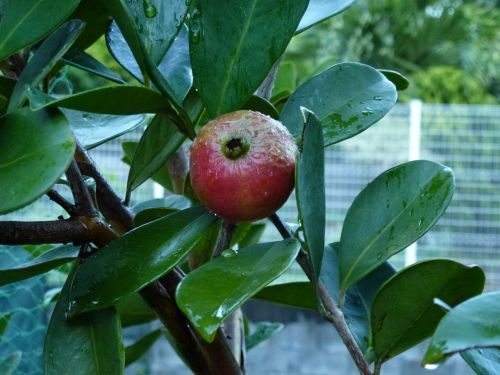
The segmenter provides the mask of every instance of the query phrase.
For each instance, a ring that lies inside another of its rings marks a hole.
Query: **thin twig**
[[[70,165],[66,172],[66,176],[72,192],[76,207],[77,211],[80,215],[92,214],[96,214],[96,210],[93,204],[92,199],[86,185],[82,175],[78,166],[75,160],[73,160]]]
[[[75,216],[77,213],[76,206],[64,198],[60,193],[53,189],[51,189],[47,194],[48,198],[60,206],[71,216]]]
[[[317,284],[318,292],[318,296],[323,306],[324,310],[323,314],[325,318],[333,324],[342,340],[352,357],[361,374],[366,375],[371,375],[372,373],[369,366],[354,339],[348,327],[342,312],[333,300],[328,293],[326,288],[320,280]],[[283,238],[288,238],[293,237],[292,233],[278,215],[275,213],[270,216],[270,220],[275,226]],[[301,267],[308,278],[313,281],[313,274],[309,264],[307,254],[301,249],[296,260]]]

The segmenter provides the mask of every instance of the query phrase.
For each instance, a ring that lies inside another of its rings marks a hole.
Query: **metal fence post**
[[[409,103],[409,136],[408,159],[410,161],[420,159],[420,148],[422,117],[422,101],[418,100],[411,100]],[[414,264],[417,260],[417,241],[408,247],[405,252],[405,267]]]

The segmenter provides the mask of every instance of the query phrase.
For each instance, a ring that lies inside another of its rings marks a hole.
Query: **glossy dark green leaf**
[[[69,275],[55,308],[50,321],[45,341],[44,352],[44,375],[67,375],[70,368],[72,374],[77,375],[100,374],[115,374],[119,375],[124,373],[124,351],[121,336],[120,320],[114,308],[109,308],[84,314],[67,322],[66,315],[68,308],[70,289],[77,267],[75,267]]]
[[[177,288],[176,299],[179,307],[190,320],[206,341],[212,341],[218,328],[227,317],[260,290],[287,270],[293,262],[300,248],[300,244],[294,239],[288,239],[283,241],[256,245],[241,249],[237,251],[229,249],[224,251],[221,256],[204,265],[187,275]]]
[[[163,115],[157,115],[146,129],[142,136],[136,149],[132,160],[127,183],[127,197],[135,189],[148,179],[165,164],[168,159],[174,154],[187,137],[181,134],[168,118]]]
[[[30,89],[28,93],[32,110],[37,110],[47,107],[61,107],[86,112],[90,112],[104,114],[123,115],[127,115],[147,113],[168,113],[172,111],[168,103],[162,95],[151,89],[144,87],[125,85],[119,85],[115,86],[107,86],[85,91],[72,95],[60,98],[54,98],[37,89]]]
[[[75,46],[82,50],[86,49],[96,42],[105,32],[111,20],[108,12],[101,0],[82,0],[79,5],[70,16],[69,19],[79,19],[86,23],[86,27],[75,43]]]
[[[12,0],[7,2],[5,13],[1,19],[0,26],[0,61],[20,50],[40,40],[47,35],[53,30],[75,9],[80,0]]]
[[[389,258],[415,241],[428,231],[444,212],[450,201],[454,190],[454,174],[448,167],[430,161],[420,160],[402,164],[383,173],[368,184],[362,192],[356,197],[347,214],[342,229],[339,256],[340,287],[342,295],[347,288]]]
[[[219,220],[212,224],[211,228],[207,231],[202,239],[196,244],[192,250],[188,259],[189,270],[193,270],[208,262],[212,259],[213,251],[216,245],[221,227],[223,221]]]
[[[254,332],[250,333],[252,334],[246,336],[245,339],[246,349],[250,350],[259,344],[269,339],[284,328],[284,324],[280,323],[260,322],[255,325]]]
[[[359,347],[363,353],[367,354],[371,344],[370,323],[370,318],[372,302],[375,295],[380,286],[396,273],[395,269],[387,262],[385,262],[356,283],[348,289],[343,308],[343,314],[354,337]],[[326,246],[323,261],[320,278],[333,300],[338,302],[338,287],[339,283],[338,278],[338,251],[339,243],[333,243]]]
[[[0,343],[1,341],[1,337],[3,334],[10,320],[10,319],[14,313],[13,312],[9,312],[0,316]]]
[[[53,68],[71,46],[83,29],[84,25],[80,20],[72,20],[67,22],[60,27],[43,42],[22,72],[15,86],[11,96],[7,111],[10,112],[20,107],[25,101],[27,92],[29,87],[37,85]]]
[[[242,106],[241,109],[251,110],[259,112],[267,115],[275,119],[279,120],[279,113],[271,102],[263,98],[256,95],[252,95]]]
[[[61,265],[69,262],[77,258],[79,250],[79,248],[72,245],[63,245],[65,246],[60,246],[48,251],[47,252],[32,260],[21,265],[7,269],[0,269],[0,286],[35,276],[46,272]]]
[[[181,27],[187,12],[188,3],[184,0],[175,0],[167,2],[160,0],[104,0],[103,2],[108,8],[117,22],[138,61],[140,66],[146,66],[145,59],[150,57],[154,63],[159,64]]]
[[[166,165],[165,165],[157,171],[151,178],[156,182],[166,189],[171,192],[173,191],[170,175],[168,169]],[[124,154],[122,161],[128,165],[131,165],[131,162],[136,149],[138,145],[138,142],[131,141],[127,141],[122,143],[122,147]]]
[[[281,120],[294,136],[299,136],[302,126],[302,118],[299,108],[303,106],[314,112],[319,118],[323,129],[325,146],[331,145],[354,136],[362,132],[386,115],[396,102],[397,94],[395,86],[381,73],[372,67],[357,63],[341,63],[333,66],[305,82],[294,92],[285,105],[281,114]]]
[[[492,375],[500,373],[500,348],[481,348],[479,349],[473,349],[464,351],[460,353],[462,357],[467,363],[474,371],[478,375]]]
[[[379,69],[380,72],[388,79],[393,83],[398,91],[403,91],[407,89],[409,87],[410,83],[408,79],[403,75],[400,73],[396,71],[384,69]]]
[[[21,351],[15,351],[10,355],[2,361],[0,363],[0,373],[3,375],[14,375],[20,363],[21,363],[22,353]]]
[[[293,283],[278,284],[266,287],[257,293],[253,298],[281,305],[314,310],[317,310],[317,305],[314,286],[309,282],[291,282]]]
[[[151,321],[157,319],[156,315],[153,311],[145,302],[138,293],[134,293],[121,299],[117,302],[115,306],[118,313],[120,317],[122,327],[127,327],[135,325],[143,324]]]
[[[75,141],[66,120],[62,114],[56,110],[32,112],[27,107],[0,118],[0,179],[0,214],[9,212],[27,205],[48,191],[66,169],[72,159],[75,147]]]
[[[139,359],[144,356],[147,352],[153,345],[162,335],[162,329],[157,329],[153,331],[142,337],[134,343],[130,345],[125,348],[125,367],[131,364]]]
[[[470,299],[462,303],[454,308],[444,316],[435,330],[434,335],[422,362],[425,364],[432,364],[441,361],[447,356],[470,349],[474,349],[492,347],[500,347],[500,291],[480,295]]]
[[[132,208],[136,214],[134,218],[135,225],[138,226],[155,220],[175,212],[181,210],[191,207],[191,201],[187,198],[181,195],[170,195],[165,198],[154,199],[142,202]]]
[[[434,304],[434,299],[439,298],[452,307],[482,292],[484,285],[485,277],[481,268],[476,266],[468,267],[451,260],[437,259],[417,263],[402,270],[385,283],[377,293],[373,302],[371,314],[371,323],[374,352],[378,362],[382,363],[402,352],[416,345],[431,335],[439,322],[446,312]]]
[[[293,35],[307,6],[308,0],[227,0],[219,1],[215,7],[211,0],[199,0],[191,18],[190,33],[190,48],[194,77],[194,84],[210,114],[214,117],[220,114],[236,110],[247,101],[259,86],[277,60],[281,56]]]
[[[82,263],[73,283],[71,294],[70,314],[73,316],[83,311],[96,309],[111,305],[121,298],[137,291],[169,271],[182,259],[203,235],[216,218],[202,207],[198,206],[174,213],[163,218],[141,226],[123,235],[101,250],[92,255]]]
[[[97,75],[101,77],[117,83],[125,83],[117,74],[107,67],[90,55],[83,51],[77,48],[73,47],[66,53],[62,59],[62,62],[72,66],[91,73]]]
[[[309,0],[309,4],[304,16],[303,16],[297,29],[297,33],[299,33],[318,23],[331,17],[345,10],[351,6],[354,2],[354,0]]]
[[[163,41],[152,41],[150,36],[159,33],[169,40],[166,46],[168,46],[182,26],[183,21],[187,13],[187,5],[185,0],[177,0],[167,3],[157,0],[146,1],[134,0],[130,1],[120,0],[102,0],[118,25],[133,53],[142,71],[147,73],[150,79],[175,109],[172,115],[177,121],[176,125],[185,133],[191,137],[195,137],[194,130],[187,114],[179,101],[175,98],[173,89],[158,68],[157,63],[148,52],[149,46],[153,47],[157,44],[163,46]],[[148,13],[152,15],[156,11],[156,16],[147,18],[155,18],[155,20],[145,21],[151,26],[158,25],[158,21],[164,20],[165,25],[160,24],[159,29],[165,30],[157,30],[148,35],[144,35],[145,26],[141,24],[144,16]],[[154,12],[151,6],[156,9]],[[174,32],[170,37],[170,32]]]
[[[182,102],[191,87],[193,79],[189,56],[189,52],[188,31],[186,27],[183,27],[169,49],[160,62],[158,67],[159,71],[163,74],[170,85],[174,95],[179,102]],[[106,40],[108,48],[117,61],[139,81],[144,83],[144,78],[139,66],[134,57],[134,56],[123,35],[115,22],[113,22],[110,27],[106,35]]]
[[[142,115],[118,116],[114,115],[98,114],[67,109],[61,109],[68,120],[74,134],[78,141],[88,149],[96,147],[108,141],[130,132],[147,123],[148,116]]]
[[[303,110],[305,121],[302,142],[302,148],[297,158],[295,182],[295,190],[300,223],[301,223],[308,254],[314,275],[316,281],[319,277],[324,249],[325,225],[325,207],[324,164],[323,137],[320,124],[318,118],[311,112]]]

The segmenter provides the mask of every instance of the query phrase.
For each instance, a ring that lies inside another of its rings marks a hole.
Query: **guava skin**
[[[242,110],[218,116],[202,128],[190,148],[190,172],[192,187],[201,202],[210,210],[222,218],[235,222],[259,220],[269,216],[282,206],[286,201],[294,187],[295,159],[297,148],[294,138],[280,122],[258,112]]]

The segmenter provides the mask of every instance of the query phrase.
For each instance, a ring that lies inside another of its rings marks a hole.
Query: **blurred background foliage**
[[[500,81],[499,77],[500,63],[500,0],[358,0],[351,8],[342,14],[308,30],[294,39],[285,57],[285,61],[293,61],[296,67],[298,80],[302,81],[314,74],[339,61],[358,61],[380,68],[397,70],[409,77],[412,83],[409,90],[401,94],[401,100],[406,101],[411,98],[419,98],[426,102],[437,103],[498,103],[500,98]]]

